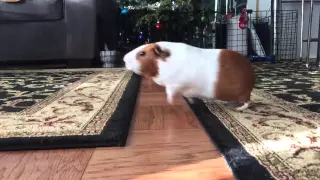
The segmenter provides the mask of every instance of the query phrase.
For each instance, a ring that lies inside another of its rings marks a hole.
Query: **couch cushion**
[[[12,3],[11,3],[0,1],[0,21],[38,21],[53,20],[57,20],[63,18],[63,10],[64,4],[63,6],[64,1],[62,0],[21,0],[20,2]]]

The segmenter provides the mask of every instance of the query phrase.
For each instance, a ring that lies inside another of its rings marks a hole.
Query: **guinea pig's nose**
[[[128,57],[126,53],[123,57],[123,61],[126,62],[128,61]]]
[[[125,62],[129,62],[128,61],[130,58],[129,57],[125,55],[123,58],[124,63]]]

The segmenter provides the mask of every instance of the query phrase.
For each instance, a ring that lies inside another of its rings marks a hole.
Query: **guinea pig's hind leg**
[[[242,111],[248,108],[250,104],[250,102],[246,102],[241,106],[236,108],[237,111]]]
[[[248,92],[245,93],[241,96],[239,96],[238,101],[239,103],[243,103],[243,105],[239,107],[236,108],[237,111],[243,111],[249,107],[250,103],[251,92],[246,91]]]

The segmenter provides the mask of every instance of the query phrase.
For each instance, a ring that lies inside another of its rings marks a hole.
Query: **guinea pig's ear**
[[[158,56],[162,58],[166,58],[170,56],[170,52],[167,50],[163,50],[159,45],[155,44],[153,48],[154,53]]]

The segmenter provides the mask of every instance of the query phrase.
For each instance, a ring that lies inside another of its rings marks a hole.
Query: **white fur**
[[[123,59],[125,63],[125,67],[129,70],[130,70],[140,75],[140,65],[137,61],[136,59],[136,55],[139,51],[145,47],[146,47],[146,45],[142,45],[134,49],[125,55]]]
[[[191,46],[183,43],[163,42],[156,42],[164,51],[166,49],[170,51],[170,57],[164,61],[158,60],[159,70],[159,75],[153,78],[154,82],[165,87],[166,89],[167,99],[169,103],[173,103],[173,98],[177,93],[181,93],[184,97],[191,98],[196,97],[201,98],[214,98],[214,89],[218,74],[218,58],[221,51],[220,49],[203,49]],[[140,68],[139,62],[136,59],[136,55],[139,50],[143,49],[146,45],[142,45],[128,53],[123,57],[126,64],[126,68],[140,75],[139,67]]]
[[[248,108],[250,104],[251,103],[247,102],[245,103],[244,104],[244,105],[236,108],[237,111],[242,111]]]

